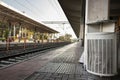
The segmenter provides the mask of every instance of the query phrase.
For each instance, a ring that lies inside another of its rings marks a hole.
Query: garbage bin
[[[87,71],[93,74],[101,76],[112,76],[116,74],[117,74],[117,59],[116,44],[116,34],[111,32],[112,33],[108,32],[103,32],[99,33],[88,33],[87,36],[87,63],[86,68],[87,66]]]

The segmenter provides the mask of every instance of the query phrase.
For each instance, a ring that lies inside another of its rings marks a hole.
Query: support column
[[[16,32],[15,23],[14,25],[14,32],[13,33],[14,39],[15,41],[15,36]]]
[[[56,37],[56,33],[54,33],[54,41],[57,42]]]
[[[48,32],[47,34],[47,41],[49,44],[50,40],[50,36]]]
[[[91,23],[97,22],[105,20],[108,20],[109,16],[109,0],[86,0],[86,16],[85,20],[86,18],[85,22],[86,24]]]
[[[9,23],[8,28],[8,35],[6,43],[6,48],[8,52],[10,48],[10,44],[11,34],[11,22],[7,22]]]
[[[19,23],[19,31],[18,38],[18,42],[20,42],[22,37],[22,32],[21,23]]]
[[[44,40],[46,44],[47,41],[47,33],[44,33]]]
[[[52,34],[50,32],[50,36],[49,39],[50,37],[50,42],[52,42]]]
[[[36,28],[35,26],[34,35],[34,48],[36,48],[36,37],[37,39],[36,32]]]
[[[85,24],[85,40],[84,44],[85,44],[84,48],[84,52],[80,61],[84,63],[84,65],[87,71],[93,74],[103,76],[111,76],[115,74],[116,74],[117,67],[116,62],[117,57],[116,56],[116,38],[114,32],[115,23],[110,21],[109,20],[109,0],[86,0],[86,7]],[[109,52],[110,48],[112,51]],[[112,44],[113,44],[113,46],[109,46]],[[113,41],[110,41],[111,40]],[[114,62],[111,62],[112,61]]]
[[[14,23],[13,26],[13,32],[14,42],[16,38],[16,23]]]
[[[87,55],[87,34],[89,29],[87,28],[89,27],[88,23],[92,23],[103,20],[108,20],[108,10],[109,0],[86,0],[86,7],[85,22],[85,40],[84,45],[85,43],[84,50],[84,65],[87,66],[87,57],[86,59]],[[93,30],[90,31],[93,32]]]
[[[27,38],[26,33],[27,29],[25,27],[24,29],[24,51],[26,48],[26,40]]]
[[[52,33],[52,42],[54,42],[54,33]]]
[[[86,25],[82,24],[80,26],[80,32],[79,39],[81,43],[81,46],[84,46],[84,35],[85,37],[84,33],[85,29],[84,31],[85,26]]]
[[[42,33],[42,43],[44,43],[44,33]]]
[[[120,15],[119,18],[118,23],[116,27],[117,39],[117,43],[118,55],[118,69],[120,70]],[[120,71],[118,72],[120,73]]]
[[[36,43],[40,43],[40,32],[38,32],[38,42]]]

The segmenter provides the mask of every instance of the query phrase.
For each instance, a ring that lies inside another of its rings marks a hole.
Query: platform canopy
[[[80,29],[80,24],[83,24],[84,22],[84,12],[85,8],[84,10],[85,6],[84,8],[85,4],[84,6],[85,0],[58,0],[60,4],[68,19],[77,37],[79,37]]]
[[[79,37],[80,32],[80,28],[81,24],[84,24],[85,22],[85,1],[87,0],[58,0],[60,4],[68,19],[77,37]],[[112,20],[118,20],[119,17],[120,19],[120,0],[109,0],[110,3],[109,8],[109,19]]]
[[[118,19],[120,16],[120,0],[110,0],[110,18],[113,19]]]
[[[4,20],[5,19],[11,22],[18,22],[22,24],[25,24],[31,27],[35,27],[41,31],[39,32],[52,33],[58,33],[58,31],[52,29],[47,26],[41,22],[37,21],[24,13],[23,13],[8,5],[0,1],[0,19]]]

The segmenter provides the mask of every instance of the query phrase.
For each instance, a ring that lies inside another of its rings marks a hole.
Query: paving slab
[[[35,71],[39,73],[39,74],[44,73],[42,72],[46,73],[46,76],[43,76],[45,77],[38,80],[120,80],[120,77],[119,76],[109,77],[102,77],[93,75],[89,73],[83,68],[83,64],[81,64],[78,62],[79,58],[81,55],[83,51],[83,47],[80,46],[80,43],[76,43],[72,46],[70,46],[72,47],[68,49],[63,53],[53,59],[47,64],[40,69],[41,70]],[[31,78],[27,78],[24,80],[28,80]],[[31,75],[31,77],[34,77],[34,75]],[[39,79],[35,79],[33,80],[37,80]],[[34,72],[33,74],[35,74]],[[40,76],[42,75],[38,75]]]
[[[39,75],[38,74],[36,75],[36,71],[38,70],[48,63],[57,56],[58,56],[63,53],[74,44],[69,44],[71,45],[67,45],[63,47],[52,50],[49,51],[44,53],[29,60],[22,62],[18,64],[13,65],[3,69],[0,69],[0,80],[23,80],[27,77],[29,77],[29,74],[30,75],[35,72],[35,74],[32,75],[36,77],[30,77],[31,78],[28,80],[34,80],[38,78],[35,78]],[[41,71],[40,76],[42,76],[47,73],[42,72]]]

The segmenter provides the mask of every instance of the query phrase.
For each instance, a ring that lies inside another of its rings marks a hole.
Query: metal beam
[[[42,21],[43,23],[48,24],[69,24],[69,22],[67,21]]]

